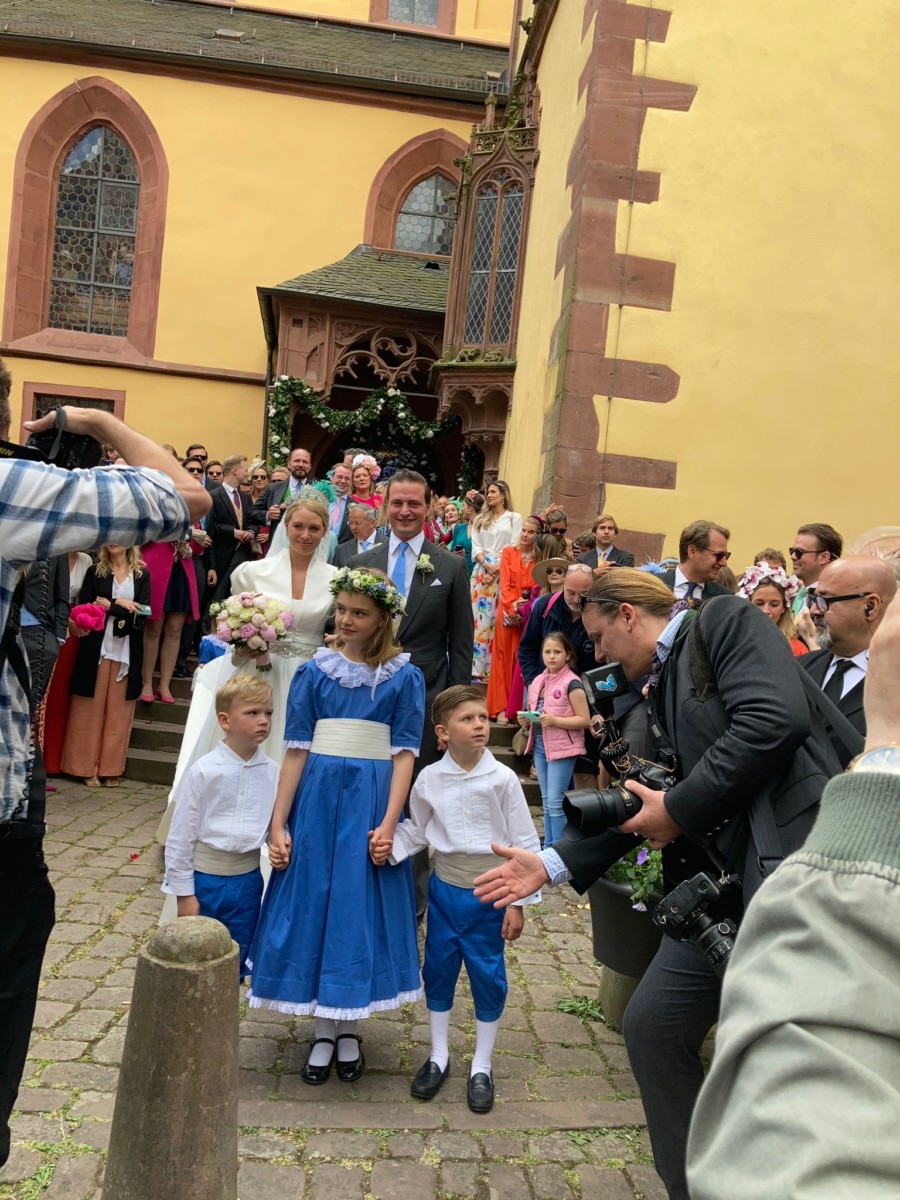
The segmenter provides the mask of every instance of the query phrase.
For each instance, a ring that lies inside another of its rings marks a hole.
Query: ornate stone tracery
[[[421,385],[440,354],[440,342],[437,336],[410,329],[384,325],[366,327],[352,322],[342,321],[335,323],[333,333],[336,357],[332,374],[333,382],[357,382],[360,377],[360,368],[367,367],[370,374],[385,385],[400,388]]]

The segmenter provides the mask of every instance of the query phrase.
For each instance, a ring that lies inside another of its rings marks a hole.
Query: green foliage
[[[663,876],[661,851],[649,849],[646,843],[633,849],[606,872],[606,876],[614,882],[628,884],[632,889],[632,905],[636,907],[640,904],[646,908],[646,902],[653,892],[662,892],[662,882]]]
[[[601,1007],[598,1001],[587,996],[577,996],[575,997],[561,997],[556,1004],[556,1009],[561,1012],[576,1016],[584,1023],[592,1021],[605,1023],[605,1018]]]

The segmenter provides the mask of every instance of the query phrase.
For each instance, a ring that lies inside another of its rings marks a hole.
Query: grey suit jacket
[[[469,580],[464,560],[425,540],[422,552],[432,563],[433,571],[425,576],[415,570],[406,603],[406,612],[400,624],[396,639],[424,675],[426,688],[426,718],[422,749],[417,763],[418,769],[439,757],[430,715],[431,705],[438,694],[449,685],[471,683],[474,639],[474,627]],[[349,566],[367,565],[388,573],[389,538],[364,554],[351,557]]]
[[[635,561],[633,554],[613,546],[606,560],[613,565],[627,567],[634,567]],[[579,557],[578,562],[588,564],[592,569],[598,565],[599,553],[596,547],[594,549]]]
[[[360,556],[359,542],[355,539],[338,544],[335,550],[334,557],[332,561],[334,566],[341,568],[348,566],[353,558]],[[376,549],[380,540],[376,538],[375,544],[371,549]]]
[[[865,737],[866,727],[863,703],[864,697],[864,679],[845,693],[837,703],[837,707],[859,733]],[[797,660],[800,666],[805,669],[819,687],[823,686],[826,672],[833,658],[832,650],[819,650],[800,656]]]

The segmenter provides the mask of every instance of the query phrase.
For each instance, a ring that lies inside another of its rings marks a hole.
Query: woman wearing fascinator
[[[791,610],[791,604],[800,587],[797,577],[788,577],[781,567],[762,561],[746,569],[739,582],[738,593],[763,611],[766,616],[775,623],[789,642],[795,657],[809,652],[809,648],[799,636]]]

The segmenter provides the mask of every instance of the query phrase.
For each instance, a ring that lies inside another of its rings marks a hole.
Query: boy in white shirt
[[[521,905],[540,901],[540,893],[500,911],[481,903],[473,892],[474,878],[498,861],[491,851],[492,841],[537,850],[539,842],[522,788],[513,771],[498,763],[486,746],[489,735],[489,718],[482,688],[458,684],[438,694],[431,712],[439,742],[449,746],[441,761],[423,768],[410,794],[410,818],[398,825],[392,842],[370,840],[370,853],[375,863],[397,863],[430,845],[437,852],[430,884],[423,975],[431,1032],[431,1053],[412,1081],[411,1096],[428,1101],[436,1095],[449,1073],[448,1034],[455,989],[462,963],[466,965],[475,1005],[477,1035],[467,1092],[468,1107],[475,1113],[487,1113],[493,1105],[492,1053],[507,992],[503,942],[518,939],[525,923]]]
[[[268,833],[281,768],[259,748],[270,733],[273,707],[273,688],[254,671],[234,673],[216,692],[217,719],[225,734],[223,741],[189,768],[179,786],[165,850],[166,873],[161,891],[177,896],[177,916],[207,916],[222,921],[239,947],[241,979],[247,974],[246,959],[258,919],[264,887],[258,855]]]

